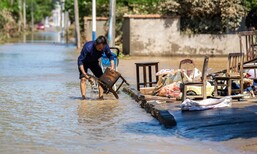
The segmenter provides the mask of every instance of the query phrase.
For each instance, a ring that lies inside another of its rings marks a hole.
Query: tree
[[[181,16],[181,27],[183,31],[189,31],[192,33],[223,33],[231,31],[235,31],[240,26],[241,18],[245,15],[245,11],[243,6],[240,0],[229,0],[231,1],[223,0],[171,0],[164,2],[161,6],[162,14],[177,15]]]
[[[80,46],[80,33],[79,22],[79,18],[78,20],[79,16],[78,5],[78,0],[74,0],[74,7],[75,13],[74,11],[75,17],[75,25],[76,29],[75,27],[76,31],[76,41],[77,47],[79,50]]]
[[[247,28],[251,29],[255,28],[253,29],[257,29],[257,7],[254,8],[250,11],[246,17],[246,22],[245,20]]]
[[[52,11],[55,7],[54,2],[53,4],[52,0],[26,0],[27,5],[26,3],[27,9],[26,8],[27,17],[27,21],[31,22],[32,15],[32,11],[33,11],[34,21],[37,23],[42,22],[42,21],[45,17],[53,15],[51,13]]]
[[[1,0],[0,5],[0,40],[3,39],[19,35],[17,23],[21,23],[27,21],[31,22],[31,16],[33,10],[34,15],[35,21],[38,22],[42,21],[46,16],[50,16],[52,11],[54,7],[54,4],[52,0],[5,0]],[[21,7],[22,3],[26,8],[25,9]],[[21,11],[21,9],[26,10],[26,13]],[[23,18],[26,17],[26,19]],[[22,13],[23,15],[20,14]]]
[[[249,28],[253,28],[257,29],[257,0],[244,0],[244,5],[248,13],[247,14],[246,18],[245,23],[248,29]]]
[[[0,40],[8,38],[16,34],[18,34],[14,32],[17,31],[17,27],[18,29],[16,22],[17,24],[18,12],[18,7],[14,3],[10,3],[10,1],[8,0],[2,0],[0,4]]]
[[[243,0],[243,5],[245,8],[247,12],[248,12],[257,7],[257,0]]]

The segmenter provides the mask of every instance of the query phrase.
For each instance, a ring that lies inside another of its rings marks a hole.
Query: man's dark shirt
[[[83,63],[90,63],[97,62],[99,58],[103,56],[105,54],[109,59],[110,60],[114,60],[114,56],[113,56],[111,51],[108,45],[109,44],[106,44],[104,49],[101,51],[97,51],[94,45],[94,41],[90,41],[84,44],[83,49],[82,48],[80,55],[78,58],[78,66],[83,65]]]

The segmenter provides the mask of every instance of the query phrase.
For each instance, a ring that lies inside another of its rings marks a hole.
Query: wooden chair
[[[130,84],[123,78],[119,72],[113,70],[112,72],[110,69],[111,68],[106,68],[104,74],[98,78],[92,75],[88,74],[91,77],[99,83],[97,84],[100,84],[108,88],[109,91],[107,92],[111,92],[114,95],[117,100],[119,97],[117,93],[120,88],[123,84],[124,83],[126,83],[128,85]],[[114,86],[115,84],[120,78],[122,81],[116,90],[114,90]]]
[[[188,59],[184,59],[180,61],[179,67],[180,71],[181,69],[185,69],[186,72],[185,73],[189,76],[192,72],[195,67],[195,65],[193,61],[194,60]],[[183,83],[184,81],[184,76],[181,71],[181,77]]]
[[[243,53],[244,53],[244,66],[243,64],[244,70],[252,71],[252,77],[250,78],[257,78],[257,32],[256,30],[254,31],[245,31],[239,32],[240,46],[240,52]]]
[[[223,93],[226,93],[225,89],[226,91],[227,89],[227,95],[231,95],[232,92],[241,93],[242,95],[243,91],[243,64],[244,54],[242,53],[229,53],[228,58],[227,70],[226,71],[225,76],[216,76],[214,80],[215,80],[214,85],[215,83],[215,90],[214,94],[217,96]],[[239,81],[240,85],[239,89],[233,89],[232,85],[232,81],[237,81],[235,80]]]
[[[181,84],[182,94],[182,101],[184,101],[187,97],[194,98],[201,98],[205,99],[207,98],[206,93],[206,75],[208,67],[209,57],[207,56],[205,56],[203,65],[201,81],[197,82],[185,82]],[[203,88],[201,88],[202,92],[201,90],[201,95],[187,95],[187,86],[199,86]]]

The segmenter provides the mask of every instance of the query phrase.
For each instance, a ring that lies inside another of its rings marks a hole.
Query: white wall
[[[218,55],[226,55],[231,52],[239,52],[240,50],[239,36],[237,34],[217,35],[204,34],[198,35],[186,35],[180,34],[180,17],[164,17],[156,15],[131,15],[129,16],[124,16],[125,19],[123,27],[123,52],[132,55]]]

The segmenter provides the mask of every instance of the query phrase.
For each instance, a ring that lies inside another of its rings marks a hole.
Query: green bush
[[[5,9],[1,10],[0,11],[0,40],[5,40],[3,39],[9,38],[13,36],[16,36],[17,34],[17,25],[10,11],[9,11]]]
[[[250,11],[246,17],[246,26],[249,28],[255,28],[253,29],[257,30],[257,7],[254,8]]]
[[[172,15],[177,15],[181,16],[181,31],[189,31],[192,33],[226,33],[235,31],[239,28],[242,17],[246,14],[243,6],[240,0],[182,0],[168,0],[161,5],[161,10],[163,14]]]

